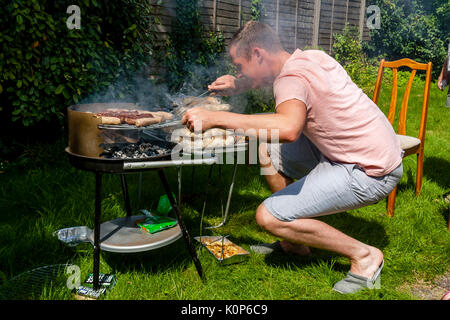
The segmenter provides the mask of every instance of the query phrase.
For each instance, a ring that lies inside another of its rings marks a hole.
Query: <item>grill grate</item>
[[[0,292],[0,299],[23,299],[35,297],[40,294],[41,294],[45,286],[54,281],[59,280],[64,273],[66,269],[71,264],[55,264],[39,267],[29,271],[24,272],[12,278],[2,285]]]

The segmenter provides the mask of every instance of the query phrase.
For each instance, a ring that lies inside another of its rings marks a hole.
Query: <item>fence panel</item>
[[[333,43],[333,34],[342,32],[346,22],[359,28],[362,39],[369,40],[369,31],[366,25],[367,16],[366,11],[366,0],[261,0],[262,8],[261,21],[270,25],[279,35],[282,43],[286,50],[291,52],[297,48],[305,49],[305,47],[318,46],[330,53]],[[223,33],[226,43],[228,43],[235,32],[244,24],[251,19],[252,0],[198,0],[200,18],[206,32],[219,31]],[[157,8],[156,14],[161,22],[156,31],[157,45],[163,45],[172,29],[173,22],[176,16],[176,0],[164,0],[163,4],[156,6],[156,0],[149,1]]]

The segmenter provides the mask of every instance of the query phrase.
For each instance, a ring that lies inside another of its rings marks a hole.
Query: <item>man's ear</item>
[[[253,53],[255,56],[259,65],[260,64],[263,62],[263,54],[262,49],[258,48],[253,48]]]

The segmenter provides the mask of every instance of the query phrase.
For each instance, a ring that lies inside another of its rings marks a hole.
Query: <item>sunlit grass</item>
[[[419,279],[430,279],[449,271],[450,233],[447,229],[449,206],[436,198],[450,189],[450,133],[448,129],[450,110],[444,107],[445,93],[437,90],[433,84],[430,100],[425,151],[424,178],[422,195],[415,197],[415,157],[411,156],[404,159],[404,174],[399,184],[394,218],[386,217],[386,201],[360,209],[321,218],[325,222],[362,241],[380,248],[384,252],[386,264],[382,276],[382,290],[366,291],[350,296],[343,296],[331,290],[333,284],[344,277],[350,266],[348,260],[330,252],[314,249],[312,257],[302,258],[275,253],[267,256],[251,254],[247,262],[222,267],[203,249],[199,255],[207,280],[201,281],[182,239],[164,248],[142,253],[124,254],[102,252],[100,270],[104,273],[115,273],[118,279],[117,286],[103,299],[343,299],[415,299],[412,295],[400,287]],[[80,266],[83,281],[93,269],[92,245],[84,244],[70,248],[59,242],[52,234],[55,230],[72,226],[85,225],[92,228],[94,223],[94,177],[92,173],[81,171],[71,167],[64,153],[65,140],[56,144],[31,147],[21,164],[9,167],[0,177],[0,262],[3,287],[12,278],[23,272],[45,265],[68,263]],[[227,223],[222,228],[202,231],[202,235],[209,234],[229,235],[229,239],[248,250],[251,244],[273,241],[277,238],[262,231],[254,221],[255,209],[270,193],[257,166],[239,166]],[[183,192],[199,194],[183,204],[183,216],[191,236],[198,236],[208,167],[197,167],[192,191],[190,168],[184,169]],[[163,191],[156,172],[144,172],[142,198],[138,207],[138,174],[127,175],[133,213],[137,215],[140,208],[155,209]],[[119,176],[105,174],[103,184],[102,222],[125,216]],[[58,281],[45,285],[41,291],[21,298],[34,299],[74,299],[62,276]],[[203,226],[216,225],[222,220],[221,208],[218,199],[218,182],[215,177],[209,196]],[[420,94],[420,89],[412,89],[408,117],[408,127],[412,135],[418,129],[420,104],[415,97]],[[224,204],[233,167],[226,164],[223,168]],[[177,171],[169,168],[166,172],[172,187],[176,191]],[[388,93],[382,92],[379,105],[387,105],[389,101]]]

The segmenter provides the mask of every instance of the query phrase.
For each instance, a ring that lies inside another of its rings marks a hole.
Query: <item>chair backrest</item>
[[[408,103],[410,93],[414,78],[418,70],[425,70],[426,74],[425,85],[423,97],[421,118],[418,138],[423,142],[424,142],[428,106],[431,81],[432,64],[430,61],[426,64],[416,62],[410,59],[405,58],[394,61],[390,61],[381,60],[378,72],[373,99],[373,101],[378,105],[378,100],[381,89],[382,80],[384,68],[391,68],[393,72],[393,82],[390,107],[389,106],[388,119],[392,126],[393,124],[396,112],[398,84],[397,79],[397,72],[399,67],[409,67],[411,70],[411,74],[407,83],[404,94],[399,115],[398,128],[397,134],[406,135],[406,119]]]

